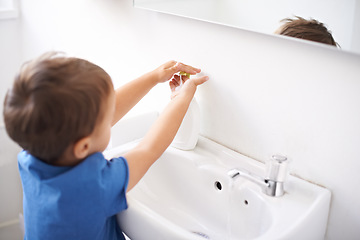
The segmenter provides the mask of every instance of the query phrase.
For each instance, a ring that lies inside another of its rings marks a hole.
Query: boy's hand
[[[158,76],[158,82],[164,82],[169,80],[173,78],[174,74],[175,74],[181,71],[184,72],[194,75],[201,72],[201,70],[197,68],[178,62],[174,61],[170,61],[162,65],[156,69],[155,70]]]
[[[190,79],[184,76],[180,78],[180,76],[176,75],[174,75],[174,76],[170,82],[169,83],[170,88],[172,93],[171,95],[171,99],[175,98],[178,95],[184,92],[185,93],[187,93],[194,94],[197,86],[202,84],[208,80],[209,79],[208,76],[204,76],[187,80]],[[181,84],[182,79],[186,83]]]

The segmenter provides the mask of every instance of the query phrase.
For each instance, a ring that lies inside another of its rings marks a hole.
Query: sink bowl
[[[284,195],[280,197],[271,197],[263,194],[259,186],[241,177],[232,180],[226,173],[233,168],[242,168],[260,176],[264,176],[264,164],[235,152],[208,139],[201,137],[195,149],[191,151],[184,151],[170,147],[150,169],[143,178],[127,195],[128,209],[118,214],[118,221],[123,231],[133,240],[202,240],[206,239],[223,240],[252,239],[264,240],[281,239],[323,239],[325,235],[331,195],[329,190],[290,175],[287,178]],[[103,154],[109,158],[118,156],[135,146],[135,142],[109,150]]]

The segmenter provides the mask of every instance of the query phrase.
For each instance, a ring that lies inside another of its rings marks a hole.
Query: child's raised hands
[[[172,61],[170,61],[162,65],[156,69],[155,70],[158,76],[158,81],[160,82],[164,82],[169,80],[173,78],[173,77],[176,73],[183,72],[187,73],[191,75],[194,75],[201,72],[201,70],[197,68],[184,64],[180,62]]]

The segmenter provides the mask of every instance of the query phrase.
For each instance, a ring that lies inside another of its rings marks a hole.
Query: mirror
[[[272,1],[264,0],[134,0],[134,6],[140,8],[206,21],[229,26],[263,33],[272,34],[282,25],[281,20],[287,18],[294,18],[294,16],[298,16],[308,19],[312,18],[324,23],[327,28],[331,31],[335,40],[340,46],[342,50],[354,52],[360,55],[360,0],[270,0]]]

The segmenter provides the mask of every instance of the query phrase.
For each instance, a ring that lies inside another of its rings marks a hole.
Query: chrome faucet
[[[280,155],[273,155],[270,160],[266,162],[266,173],[265,177],[262,177],[243,169],[233,169],[228,172],[228,174],[231,178],[235,178],[241,176],[259,185],[264,193],[269,196],[278,197],[284,195],[284,183],[286,178],[287,172],[287,157]]]

